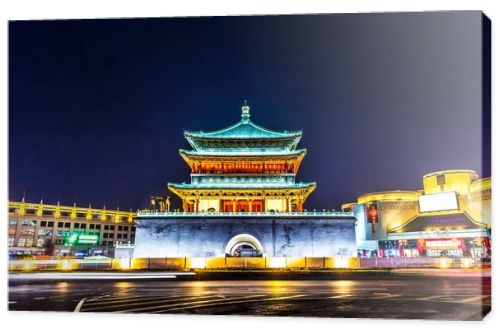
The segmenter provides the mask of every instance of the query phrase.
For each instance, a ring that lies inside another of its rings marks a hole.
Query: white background
[[[457,196],[456,192],[442,192],[444,193],[439,193],[427,195],[423,195],[419,196],[419,204],[420,212],[442,211],[449,210],[454,210],[458,209],[458,205]]]
[[[368,0],[364,1],[319,1],[315,0],[303,1],[235,1],[131,1],[127,0],[119,1],[54,1],[50,0],[16,1],[2,0],[0,4],[0,62],[1,66],[0,97],[0,136],[1,162],[0,210],[4,232],[0,232],[1,244],[4,248],[0,252],[2,285],[0,299],[1,316],[0,327],[3,333],[100,333],[105,331],[109,333],[224,333],[228,332],[241,333],[301,333],[312,334],[317,332],[344,333],[412,333],[446,332],[451,333],[485,333],[500,330],[499,312],[494,311],[482,322],[463,322],[392,320],[376,320],[298,318],[215,316],[129,315],[55,313],[43,312],[7,312],[7,267],[6,224],[7,220],[8,154],[8,102],[7,98],[8,86],[8,58],[7,20],[83,18],[128,17],[209,16],[214,15],[320,13],[444,10],[483,10],[492,20],[493,50],[493,93],[500,74],[495,62],[500,38],[497,27],[500,17],[499,1],[490,0],[463,1],[459,0],[409,1]],[[494,129],[498,129],[497,104],[493,94],[493,117]],[[494,181],[494,208],[499,206],[496,194],[497,185]],[[497,154],[493,154],[495,176],[498,171]],[[493,130],[493,147],[498,147],[498,139]],[[498,307],[498,293],[494,293],[493,305]],[[494,210],[493,226],[498,220],[498,211]],[[494,268],[498,256],[493,248]],[[494,274],[498,279],[498,270],[494,270]]]

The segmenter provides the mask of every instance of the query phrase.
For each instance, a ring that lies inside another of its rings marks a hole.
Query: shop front
[[[378,257],[455,257],[459,258],[464,257],[470,257],[479,259],[488,257],[491,253],[490,244],[490,239],[487,237],[468,237],[464,238],[427,238],[411,239],[383,240],[379,241]]]

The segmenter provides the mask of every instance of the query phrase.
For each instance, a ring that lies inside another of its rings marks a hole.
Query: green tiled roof
[[[260,126],[251,121],[249,117],[244,117],[244,115],[240,121],[226,128],[219,130],[210,132],[198,131],[184,131],[185,136],[198,138],[217,139],[217,138],[224,139],[281,139],[297,137],[302,135],[302,131],[273,131]]]
[[[211,132],[195,131],[197,132],[189,131],[184,131],[185,136],[200,138],[215,139],[219,138],[222,139],[281,139],[297,137],[302,135],[302,131],[296,131],[290,132],[286,131],[280,132],[267,129],[256,124],[249,120],[242,119],[241,121],[224,129]]]
[[[316,185],[315,181],[310,183],[296,183],[292,184],[286,183],[229,183],[198,184],[196,185],[188,183],[169,183],[168,185],[176,188],[187,189],[287,189],[291,188],[298,189],[311,187]]]
[[[184,131],[184,136],[193,148],[198,151],[213,150],[229,150],[248,149],[254,151],[289,151],[295,149],[302,136],[302,131],[276,131],[265,128],[252,122],[250,118],[250,108],[246,105],[242,107],[241,121],[221,130],[208,132],[202,131]]]
[[[293,156],[307,153],[306,152],[306,149],[293,150],[279,149],[281,150],[264,148],[253,150],[238,149],[225,149],[224,151],[216,150],[218,151],[210,150],[190,150],[180,149],[179,153],[188,155],[193,156],[238,156],[254,156],[258,157],[263,156]]]

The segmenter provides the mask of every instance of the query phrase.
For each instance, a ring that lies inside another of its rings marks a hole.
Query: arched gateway
[[[226,256],[237,257],[258,257],[262,256],[264,252],[261,243],[253,236],[249,234],[239,234],[230,239],[226,246],[225,251]]]

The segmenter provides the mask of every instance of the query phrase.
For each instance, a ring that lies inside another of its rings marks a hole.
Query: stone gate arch
[[[230,239],[226,246],[225,251],[226,256],[237,256],[236,251],[241,248],[245,246],[250,247],[256,251],[261,257],[264,253],[262,245],[257,238],[249,234],[239,234]]]

